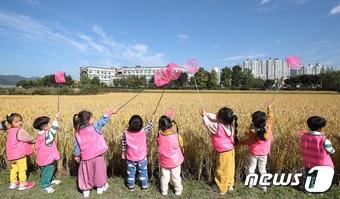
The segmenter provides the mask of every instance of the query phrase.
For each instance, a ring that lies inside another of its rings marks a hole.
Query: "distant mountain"
[[[7,86],[16,85],[16,83],[22,80],[34,80],[40,78],[38,77],[34,77],[28,78],[17,75],[0,75],[0,85],[5,85]]]

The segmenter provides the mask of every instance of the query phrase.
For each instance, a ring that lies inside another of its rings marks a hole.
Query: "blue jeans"
[[[136,172],[137,166],[138,168],[139,178],[142,188],[147,188],[148,186],[148,177],[147,162],[147,158],[144,158],[146,159],[137,162],[126,160],[127,166],[127,173],[128,177],[127,180],[127,184],[129,188],[134,188],[135,186],[135,182]]]

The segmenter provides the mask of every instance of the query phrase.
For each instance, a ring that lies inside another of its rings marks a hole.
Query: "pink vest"
[[[133,161],[140,161],[144,159],[147,155],[146,133],[143,127],[139,132],[130,132],[127,130],[125,130],[125,134],[127,147],[127,151],[126,155],[128,160]]]
[[[211,141],[214,149],[218,152],[225,152],[233,149],[234,147],[234,129],[232,129],[232,131],[231,136],[228,136],[223,124],[219,123],[218,122],[217,130],[216,134],[211,134]]]
[[[248,145],[248,149],[250,154],[256,156],[264,156],[269,154],[270,152],[271,145],[272,141],[272,134],[271,134],[268,140],[260,140],[258,137],[254,143]]]
[[[161,166],[161,167],[170,169],[178,166],[181,165],[184,160],[184,157],[182,152],[181,149],[178,138],[178,134],[176,133],[169,135],[164,135],[160,132],[157,139],[158,146],[158,150],[159,162]]]
[[[30,155],[33,153],[33,149],[32,144],[31,144],[24,142],[18,140],[17,136],[19,129],[20,128],[9,128],[8,131],[6,143],[6,152],[8,160],[15,160],[20,159],[28,155]]]
[[[324,142],[326,138],[324,135],[314,135],[307,133],[306,133],[302,136],[300,145],[302,153],[304,166],[310,169],[315,166],[330,166],[334,168],[334,166],[332,160],[330,156],[324,148]]]
[[[91,125],[84,128],[80,128],[78,131],[76,135],[76,139],[78,143],[80,148],[80,152],[82,160],[89,160],[101,155],[107,151],[108,147],[103,136],[103,135],[97,133],[93,126],[94,125]]]
[[[51,146],[47,146],[45,142],[46,131],[44,131],[44,132],[38,135],[35,146],[37,160],[37,164],[40,166],[44,166],[48,165],[52,163],[56,160],[58,160],[60,159],[60,155],[57,149],[56,142],[56,140],[53,141]]]

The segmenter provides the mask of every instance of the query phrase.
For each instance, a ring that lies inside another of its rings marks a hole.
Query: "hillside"
[[[22,80],[33,80],[38,78],[39,77],[34,77],[28,78],[17,75],[0,75],[0,85],[5,85],[9,86],[10,85],[14,85],[18,82]]]

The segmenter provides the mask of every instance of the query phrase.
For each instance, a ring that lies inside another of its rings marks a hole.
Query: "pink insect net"
[[[198,60],[193,58],[191,59],[190,59],[186,62],[185,67],[185,68],[189,73],[194,74],[198,72],[199,68]]]
[[[300,57],[293,55],[289,56],[288,56],[285,60],[288,65],[289,68],[292,69],[300,69],[301,67],[301,62],[302,64]]]
[[[59,84],[65,83],[66,82],[65,79],[65,73],[62,71],[58,71],[56,72],[55,73],[55,82]]]

